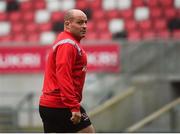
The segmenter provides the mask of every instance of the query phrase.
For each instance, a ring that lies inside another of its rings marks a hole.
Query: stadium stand
[[[78,8],[83,10],[87,14],[89,21],[89,30],[87,34],[87,39],[118,39],[139,40],[145,39],[168,38],[180,39],[179,33],[180,5],[180,0],[115,0],[111,0],[111,3],[107,0],[52,0],[3,0],[0,3],[0,42],[8,42],[15,41],[19,42],[26,41],[38,42],[44,44],[50,43],[54,38],[63,28],[63,17],[64,11],[73,8]],[[49,42],[47,38],[43,37],[49,35],[50,40]],[[173,26],[174,30],[171,30]]]

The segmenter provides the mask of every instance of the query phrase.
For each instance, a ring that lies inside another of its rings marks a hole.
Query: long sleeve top
[[[74,38],[71,33],[65,31],[59,34],[57,39],[53,45],[52,48],[49,52],[45,69],[44,80],[42,92],[42,94],[40,97],[40,105],[43,106],[55,108],[70,108],[71,111],[79,111],[80,109],[80,103],[82,99],[83,86],[84,84],[86,72],[87,64],[87,59],[86,54],[82,47],[80,45],[79,41]]]

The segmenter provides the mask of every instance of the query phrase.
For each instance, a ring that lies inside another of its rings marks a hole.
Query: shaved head
[[[86,16],[86,14],[82,11],[78,9],[72,9],[68,10],[65,14],[64,19],[64,21],[71,21],[74,17],[78,15],[82,15]]]
[[[67,11],[64,16],[64,30],[73,34],[76,38],[80,39],[84,37],[85,37],[86,30],[87,26],[87,18],[86,14],[82,11],[78,9],[71,9]]]

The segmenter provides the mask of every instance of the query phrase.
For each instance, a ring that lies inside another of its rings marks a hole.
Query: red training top
[[[81,43],[73,37],[71,33],[64,31],[58,35],[58,37],[49,53],[46,65],[45,72],[44,82],[42,92],[42,94],[40,98],[40,105],[43,106],[54,108],[70,108],[72,112],[73,111],[80,111],[80,102],[82,98],[82,92],[85,79],[87,64],[87,59],[85,51],[82,48],[79,43]]]

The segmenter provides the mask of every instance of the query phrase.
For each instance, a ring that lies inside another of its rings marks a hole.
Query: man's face
[[[77,15],[70,21],[69,25],[69,29],[72,34],[79,39],[83,39],[81,38],[85,37],[86,32],[87,28],[87,19],[86,15],[82,14],[83,15]]]

